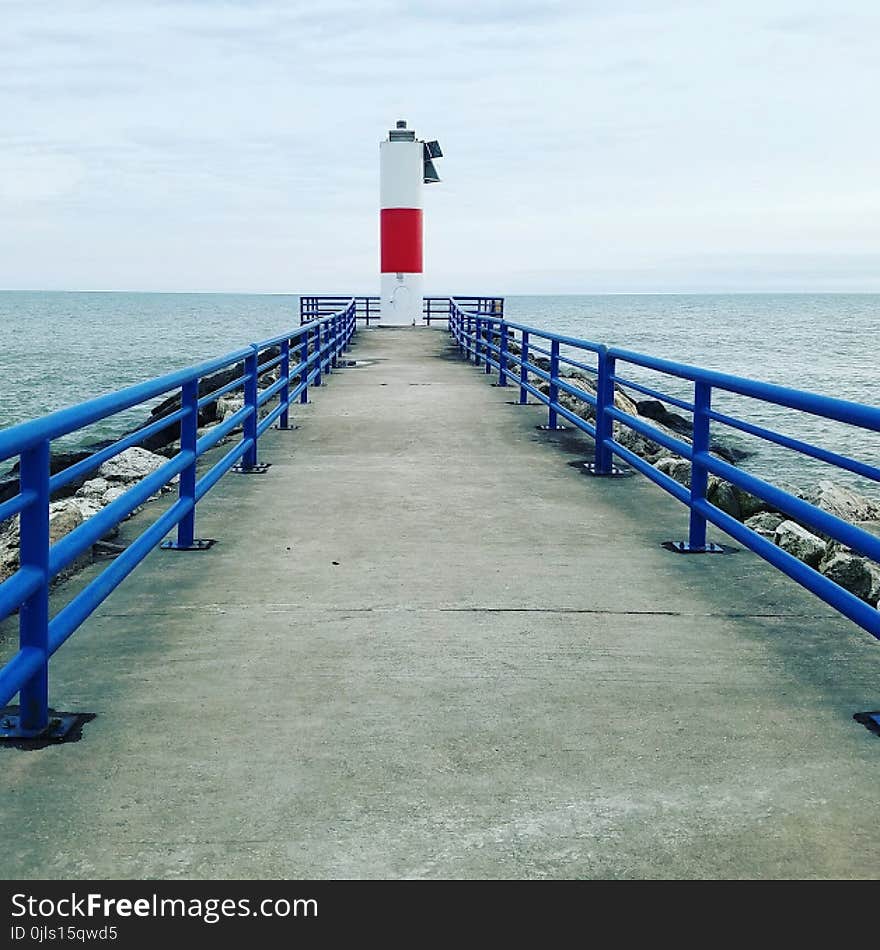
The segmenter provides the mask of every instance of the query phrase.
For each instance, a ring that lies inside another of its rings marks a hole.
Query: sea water
[[[692,295],[509,296],[505,303],[507,318],[570,335],[720,371],[878,406],[875,342],[880,324],[880,294]],[[298,298],[294,295],[0,292],[0,428],[225,353],[251,341],[267,338],[299,323]],[[715,395],[714,406],[752,421],[880,466],[880,436],[744,398]],[[868,491],[873,486],[789,451],[741,435],[742,446],[756,452],[743,466],[786,487],[802,488],[829,476]],[[672,395],[688,398],[692,384],[621,365],[619,373]],[[88,438],[108,437],[144,417],[143,407],[89,429]],[[64,440],[70,446],[82,436]]]

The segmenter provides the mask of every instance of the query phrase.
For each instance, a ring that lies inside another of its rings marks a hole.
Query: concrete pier
[[[680,556],[661,550],[660,542],[685,537],[687,510],[642,478],[594,481],[568,463],[590,457],[589,438],[536,431],[547,410],[513,405],[516,389],[492,388],[437,329],[360,331],[350,356],[363,364],[335,372],[296,415],[297,431],[269,433],[260,443],[265,476],[228,476],[198,506],[197,535],[220,539],[207,553],[154,552],[51,661],[51,697],[55,708],[97,713],[79,742],[30,752],[1,748],[4,877],[289,878],[332,877],[880,877],[880,739],[852,720],[854,712],[880,708],[880,645],[746,550],[729,556]]]

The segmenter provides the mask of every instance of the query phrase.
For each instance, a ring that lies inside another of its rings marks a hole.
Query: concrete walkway
[[[297,417],[298,431],[267,434],[261,456],[273,464],[266,476],[227,476],[199,507],[198,534],[221,540],[206,554],[155,552],[52,660],[52,695],[55,707],[97,713],[80,742],[38,751],[0,750],[4,877],[699,877],[880,876],[880,740],[852,720],[853,713],[880,707],[880,645],[746,551],[724,557],[680,557],[658,547],[686,531],[686,510],[643,479],[593,481],[567,463],[589,457],[589,439],[537,432],[545,410],[509,405],[516,391],[490,387],[480,372],[457,359],[445,332],[421,330],[361,332],[351,355],[366,364],[337,372]]]

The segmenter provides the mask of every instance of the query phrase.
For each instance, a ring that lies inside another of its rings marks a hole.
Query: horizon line
[[[479,296],[530,297],[603,297],[626,296],[756,296],[779,295],[806,296],[880,296],[880,289],[874,290],[693,290],[607,291],[525,292],[497,294],[480,291]],[[379,293],[317,293],[309,291],[195,290],[168,290],[71,288],[57,289],[22,288],[0,288],[0,293],[7,294],[21,293],[44,294],[139,294],[203,296],[270,296],[275,297],[326,296],[379,297]],[[475,296],[473,292],[457,294],[437,293],[425,293],[424,297]]]

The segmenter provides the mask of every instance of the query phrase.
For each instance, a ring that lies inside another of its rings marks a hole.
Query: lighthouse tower
[[[380,326],[413,326],[421,323],[423,307],[423,222],[422,197],[423,184],[439,181],[432,159],[443,156],[437,141],[425,142],[416,139],[414,130],[408,129],[405,121],[397,121],[396,128],[389,131],[387,140],[380,142],[380,207],[381,313]]]

